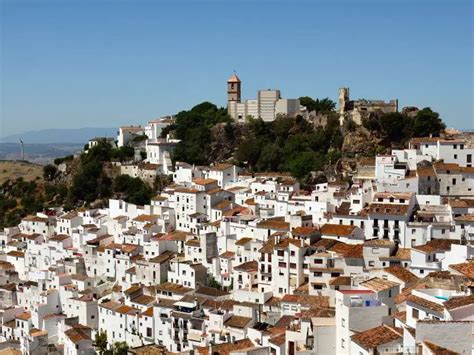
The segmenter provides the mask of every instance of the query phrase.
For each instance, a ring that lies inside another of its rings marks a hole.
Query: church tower
[[[241,82],[240,80],[235,73],[228,79],[227,84],[227,98],[228,104],[229,106],[229,102],[234,101],[240,103],[241,101]]]

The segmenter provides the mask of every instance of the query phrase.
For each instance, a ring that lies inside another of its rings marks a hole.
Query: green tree
[[[112,353],[115,355],[127,355],[128,353],[129,346],[128,345],[126,342],[115,342],[112,347]]]
[[[281,163],[282,154],[282,150],[278,144],[272,143],[273,144],[268,144],[264,146],[261,152],[258,162],[258,169],[261,170],[273,171],[277,171]]]
[[[57,170],[56,166],[49,164],[43,167],[43,176],[47,181],[51,181],[55,178],[57,171]]]
[[[322,99],[318,99],[314,100],[313,98],[306,96],[299,98],[300,102],[301,105],[306,107],[311,113],[311,111],[315,111],[318,113],[328,113],[335,110],[336,104],[336,103],[327,97]]]
[[[375,131],[375,132],[383,130],[382,129],[379,119],[379,115],[378,115],[371,113],[368,115],[363,117],[362,120],[362,125],[367,129],[370,131]]]
[[[440,134],[446,127],[439,115],[439,113],[433,111],[428,107],[417,112],[414,120],[413,129],[413,136],[418,137],[435,136],[439,136]]]
[[[407,116],[397,112],[387,113],[382,114],[379,120],[382,129],[388,139],[393,142],[401,142],[405,140],[410,137],[412,124],[412,120]]]
[[[313,169],[316,163],[316,158],[313,152],[306,151],[296,155],[288,161],[287,166],[289,171],[297,178],[303,178],[307,176]]]
[[[222,285],[211,275],[210,277],[209,275],[207,282],[207,286],[213,288],[217,291],[222,289]]]
[[[100,355],[104,355],[105,354],[107,350],[107,346],[108,342],[107,339],[107,335],[106,331],[101,330],[95,334],[94,345]]]
[[[354,132],[356,130],[357,126],[355,122],[351,119],[350,118],[344,122],[344,129],[349,132]]]
[[[119,196],[128,202],[139,205],[144,205],[149,203],[152,196],[152,191],[150,187],[144,182],[139,178],[133,178],[127,175],[120,175],[115,179],[114,184],[114,191],[119,194]]]
[[[159,193],[161,193],[166,186],[169,185],[170,182],[168,177],[164,175],[157,175],[153,184],[153,191]]]
[[[133,147],[127,146],[122,146],[122,147],[115,149],[111,150],[111,151],[110,155],[111,159],[122,162],[132,160],[135,154],[135,151]]]

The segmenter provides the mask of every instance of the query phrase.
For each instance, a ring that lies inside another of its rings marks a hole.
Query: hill
[[[33,181],[38,179],[42,179],[43,171],[43,167],[39,165],[28,162],[14,161],[0,161],[0,184],[3,184],[5,181],[14,179],[21,178],[25,181]]]

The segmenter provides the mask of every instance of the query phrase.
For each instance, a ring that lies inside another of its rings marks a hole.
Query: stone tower
[[[241,101],[241,82],[240,80],[235,73],[228,79],[227,84],[227,100],[229,105],[229,102],[234,101],[240,103]]]
[[[350,99],[349,96],[349,88],[345,87],[339,89],[339,110],[340,114],[343,114],[345,111],[346,105]]]
[[[345,87],[343,87],[339,89],[339,120],[341,127],[344,123],[345,119],[345,113],[350,99],[349,96],[349,88]]]

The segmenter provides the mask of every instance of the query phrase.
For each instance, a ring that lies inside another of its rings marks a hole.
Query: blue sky
[[[349,85],[352,98],[390,99],[398,97],[402,106],[429,106],[440,113],[449,126],[474,129],[473,98],[473,6],[472,0],[274,1],[84,1],[4,0],[0,2],[1,18],[1,69],[0,136],[34,129],[117,126],[126,123],[143,123],[150,119],[182,110],[206,100],[224,106],[226,98],[226,81],[235,68],[243,83],[243,98],[254,98],[258,89],[279,88],[284,97],[308,96],[337,98],[337,88]]]

